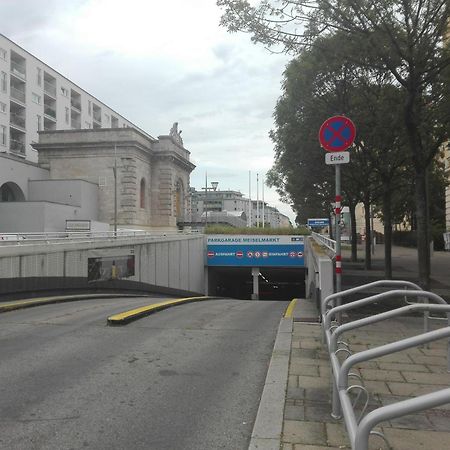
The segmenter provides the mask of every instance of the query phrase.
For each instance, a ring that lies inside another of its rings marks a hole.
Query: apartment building
[[[32,148],[32,144],[38,142],[38,131],[109,128],[136,127],[132,123],[52,68],[4,36],[0,34],[0,153],[9,153],[32,162],[37,162],[37,152]]]

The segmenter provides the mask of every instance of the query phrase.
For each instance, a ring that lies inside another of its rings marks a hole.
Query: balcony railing
[[[99,124],[101,124],[101,116],[102,115],[98,116],[94,114],[93,119],[93,120]]]
[[[24,91],[21,91],[11,86],[10,90],[10,94],[12,98],[21,102],[21,103],[25,103],[26,98],[25,93]]]
[[[21,128],[24,129],[25,129],[26,125],[26,121],[25,117],[22,116],[14,113],[11,113],[10,116],[10,124]]]
[[[71,125],[72,129],[81,129],[81,122],[79,120],[75,119],[71,119]]]
[[[56,119],[56,110],[53,108],[49,106],[44,106],[44,114],[53,118]]]
[[[71,107],[79,112],[81,112],[81,104],[82,103],[76,102],[72,100],[71,103]]]
[[[26,70],[25,66],[18,63],[14,61],[11,61],[11,73],[23,79],[26,79]]]
[[[56,98],[56,86],[48,82],[44,81],[44,92],[55,98]]]
[[[11,151],[16,153],[25,154],[25,144],[24,142],[12,139],[10,139],[10,149]]]

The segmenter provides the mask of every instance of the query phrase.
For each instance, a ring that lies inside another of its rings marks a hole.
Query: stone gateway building
[[[144,230],[157,229],[173,229],[178,223],[190,221],[189,177],[195,166],[189,161],[190,152],[184,148],[180,134],[175,123],[168,135],[162,135],[156,139],[134,128],[75,130],[47,131],[39,133],[39,143],[32,146],[38,151],[40,168],[48,170],[49,176],[48,182],[66,180],[82,180],[98,185],[98,214],[96,220],[123,228]]]

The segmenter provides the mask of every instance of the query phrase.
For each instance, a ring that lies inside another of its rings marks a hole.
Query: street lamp
[[[205,217],[205,229],[206,229],[208,222],[208,208],[207,203],[208,195],[208,191],[216,191],[218,186],[219,182],[211,182],[211,187],[208,187],[208,185],[207,172],[205,175],[205,187],[202,188],[202,190],[205,190],[205,199],[204,203]]]

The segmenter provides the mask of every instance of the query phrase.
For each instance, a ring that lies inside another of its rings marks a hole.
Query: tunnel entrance
[[[266,267],[259,269],[260,274],[258,278],[259,286],[259,300],[290,300],[293,298],[305,298],[305,268],[271,268]],[[252,267],[208,267],[208,283],[209,295],[223,296],[240,299],[250,299],[253,291]]]

